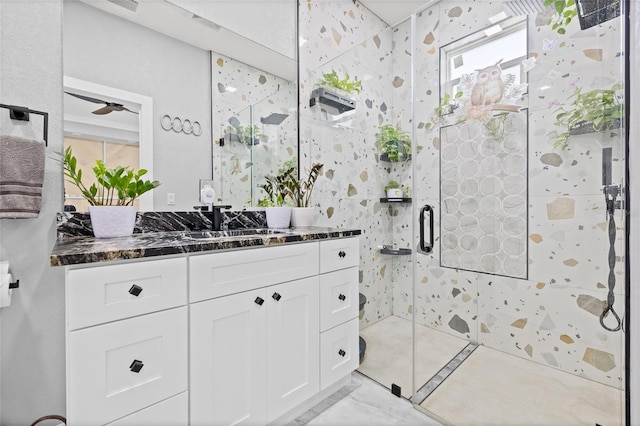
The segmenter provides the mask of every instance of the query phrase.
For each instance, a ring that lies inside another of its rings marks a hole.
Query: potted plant
[[[355,81],[350,79],[350,76],[347,72],[344,77],[345,78],[340,78],[337,72],[332,68],[331,72],[326,72],[322,74],[322,80],[319,81],[318,86],[327,88],[331,88],[340,90],[347,94],[351,94],[354,92],[361,93],[362,87],[361,88],[362,82],[360,81]]]
[[[378,134],[379,142],[379,146],[382,153],[379,160],[385,161],[396,162],[409,160],[411,157],[411,139],[408,133],[398,127],[397,129],[390,125],[383,125],[380,129],[380,133]]]
[[[264,204],[268,228],[288,228],[290,223],[291,213],[291,207],[286,206],[286,199],[289,192],[287,183],[291,178],[294,169],[290,168],[276,176],[270,175],[265,176],[265,183],[259,185],[268,195],[260,202]]]
[[[393,180],[390,180],[384,188],[384,190],[386,193],[386,197],[389,199],[398,199],[403,197],[403,190],[402,190],[400,185],[397,181]]]
[[[313,222],[315,208],[310,206],[310,198],[314,185],[322,170],[324,164],[316,163],[312,165],[306,178],[299,180],[294,173],[291,173],[285,183],[289,192],[288,194],[292,199],[294,206],[292,210],[291,223],[293,227],[311,226]]]
[[[573,101],[567,106],[562,106],[555,111],[555,125],[567,129],[562,132],[555,131],[548,133],[555,136],[554,147],[563,149],[567,147],[569,136],[591,132],[603,132],[620,127],[624,112],[622,97],[620,93],[623,87],[622,83],[616,83],[609,89],[594,89],[583,93],[580,87],[568,98]]]
[[[156,181],[143,180],[142,176],[146,174],[148,170],[142,169],[136,172],[128,167],[107,168],[102,160],[96,160],[96,166],[92,168],[97,182],[88,187],[82,181],[83,174],[81,169],[77,168],[77,160],[69,146],[63,153],[63,169],[68,181],[77,187],[90,205],[89,210],[94,235],[98,238],[108,238],[132,235],[135,223],[136,211],[133,202],[143,194],[157,187],[160,183]]]

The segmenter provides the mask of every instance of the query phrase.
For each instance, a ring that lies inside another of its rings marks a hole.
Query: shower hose
[[[617,191],[613,191],[612,197],[606,199],[607,205],[607,213],[609,218],[608,225],[609,248],[608,261],[609,270],[608,281],[608,289],[607,304],[600,316],[600,324],[605,329],[613,332],[621,330],[622,326],[622,321],[614,308],[615,296],[614,291],[616,283],[615,272],[616,254],[615,250],[616,228],[614,213],[615,213],[616,205]],[[603,321],[610,312],[616,320],[616,327],[612,328],[608,326]]]

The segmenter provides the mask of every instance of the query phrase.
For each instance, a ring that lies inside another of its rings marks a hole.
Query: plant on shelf
[[[339,89],[349,94],[354,92],[361,93],[362,87],[362,81],[355,81],[350,79],[350,76],[347,72],[342,79],[333,68],[331,72],[326,72],[322,74],[322,79],[318,84],[319,86]]]
[[[544,6],[551,6],[555,13],[550,18],[548,22],[552,27],[553,30],[562,35],[566,33],[566,29],[565,29],[578,14],[577,8],[574,0],[544,0]]]
[[[386,194],[387,198],[403,198],[403,190],[398,182],[394,180],[391,180],[385,185],[384,190]]]
[[[289,174],[285,184],[288,190],[288,195],[292,200],[295,207],[310,207],[310,198],[314,185],[322,170],[324,165],[321,163],[316,163],[312,165],[306,178],[304,179],[298,179],[294,173]]]
[[[83,172],[77,166],[77,159],[73,154],[70,146],[63,153],[63,163],[64,173],[68,181],[77,187],[91,206],[131,206],[138,197],[160,185],[157,180],[151,181],[141,179],[148,172],[143,168],[136,172],[128,167],[119,166],[114,168],[107,168],[102,160],[96,160],[96,164],[93,168],[97,183],[93,183],[88,187],[82,182]]]
[[[379,146],[381,153],[380,159],[384,161],[396,162],[408,160],[411,155],[411,139],[408,133],[398,127],[394,127],[391,125],[384,125],[380,128],[380,132],[378,135]]]
[[[234,134],[238,141],[245,145],[255,145],[259,143],[259,139],[261,135],[260,129],[255,125],[242,126],[238,125],[239,126],[227,126],[225,131],[230,137]]]
[[[460,107],[456,100],[462,97],[464,92],[459,91],[452,95],[448,93],[444,94],[440,104],[438,107],[434,108],[434,114],[431,118],[429,123],[426,124],[426,128],[429,130],[435,127],[440,124],[444,116],[451,114]]]
[[[592,132],[604,132],[620,126],[624,113],[624,107],[622,91],[624,86],[620,83],[616,83],[609,89],[594,89],[583,93],[580,87],[568,98],[573,101],[567,106],[562,106],[555,111],[555,125],[567,129],[563,132],[553,131],[548,134],[555,136],[554,147],[564,149],[568,146],[568,142],[570,135]]]

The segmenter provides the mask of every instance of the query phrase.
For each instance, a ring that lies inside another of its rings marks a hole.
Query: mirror
[[[251,199],[257,199],[256,185],[264,174],[277,172],[277,166],[297,155],[296,78],[296,4],[293,0],[228,2],[218,0],[196,1],[169,0],[165,1],[68,1],[64,2],[64,35],[63,39],[65,91],[71,91],[67,81],[81,81],[94,88],[101,87],[102,93],[76,88],[73,93],[121,104],[139,113],[139,120],[145,119],[146,111],[140,110],[140,104],[112,94],[119,91],[130,97],[147,97],[151,100],[150,131],[140,129],[140,153],[136,167],[146,167],[162,184],[140,202],[140,210],[192,210],[198,203],[198,183],[200,179],[213,179],[218,204],[229,204],[240,210]],[[99,117],[90,113],[103,106],[65,94],[65,136],[95,140],[98,132],[85,129],[86,134],[71,126],[69,102],[86,103],[85,121],[91,122]],[[249,147],[236,141],[220,142],[231,120],[237,127],[256,128],[262,133],[262,144]],[[98,118],[130,116],[135,122],[135,114],[120,111],[103,115]],[[289,116],[277,124],[262,121],[273,114]],[[236,92],[226,91],[228,86],[236,88]],[[145,138],[152,141],[149,150]]]

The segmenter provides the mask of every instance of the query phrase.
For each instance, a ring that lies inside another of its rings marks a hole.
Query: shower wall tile
[[[602,195],[586,196],[581,195],[573,196],[561,196],[543,197],[535,196],[530,199],[529,246],[529,279],[550,284],[556,287],[594,291],[606,289],[608,281],[608,263],[609,247],[608,224]],[[624,275],[622,257],[624,253],[624,237],[622,215],[619,210],[615,216],[618,225],[615,249],[618,259],[616,263],[615,273],[618,283],[616,291],[619,295],[624,293]]]
[[[556,286],[545,283],[479,274],[478,291],[481,296],[478,307],[479,343],[583,377],[618,388],[622,386],[623,369],[620,361],[623,357],[623,333],[606,331],[599,325],[599,314],[603,293]],[[618,299],[614,307],[620,315],[624,313],[623,301]],[[606,323],[613,319],[607,318]]]

